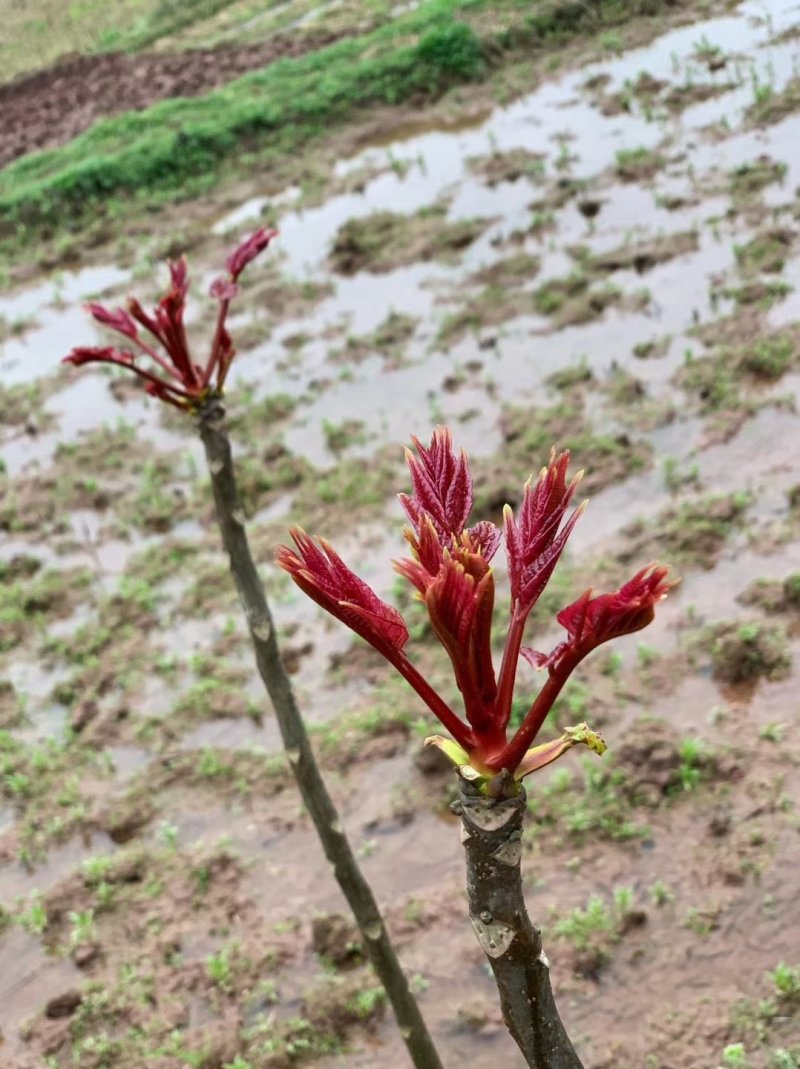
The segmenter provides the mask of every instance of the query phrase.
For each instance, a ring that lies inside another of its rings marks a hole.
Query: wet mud
[[[592,499],[530,630],[537,649],[559,641],[554,613],[588,586],[608,589],[657,556],[683,579],[649,629],[590,659],[556,706],[552,729],[586,718],[610,743],[603,761],[571,755],[531,785],[523,867],[531,915],[541,924],[563,1013],[588,1069],[783,1069],[800,1064],[798,993],[779,965],[800,965],[796,884],[800,752],[794,729],[800,648],[800,333],[799,116],[787,105],[798,59],[798,11],[789,4],[752,5],[666,33],[649,45],[548,79],[533,93],[450,124],[416,122],[342,157],[314,195],[292,186],[278,197],[254,184],[237,204],[206,203],[193,269],[191,332],[206,329],[202,297],[227,244],[272,212],[282,236],[244,286],[233,327],[241,341],[228,402],[252,533],[301,703],[349,832],[382,904],[447,1065],[478,1059],[522,1067],[501,1024],[491,984],[467,921],[451,776],[420,753],[431,722],[389,668],[300,594],[269,564],[291,521],[327,536],[370,584],[408,613],[412,656],[437,685],[452,686],[419,608],[396,583],[389,560],[402,553],[403,442],[445,421],[473,457],[477,501],[494,518],[556,445],[570,447]],[[230,1065],[281,1068],[314,1059],[322,1067],[407,1069],[408,1057],[343,920],[343,903],[294,790],[257,680],[212,521],[201,456],[187,428],[112,376],[58,371],[56,357],[93,337],[81,301],[157,290],[149,264],[98,262],[0,297],[2,390],[0,501],[0,1021],[2,1065]],[[378,257],[364,243],[376,215],[386,224]],[[537,673],[523,665],[517,693],[535,692]],[[335,249],[359,253],[336,271]]]

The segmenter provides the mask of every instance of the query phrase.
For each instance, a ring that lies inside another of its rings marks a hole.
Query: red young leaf
[[[617,591],[592,597],[592,591],[588,590],[558,614],[557,618],[568,633],[568,639],[558,645],[540,666],[554,667],[568,652],[580,660],[598,646],[612,639],[641,630],[653,621],[656,603],[663,599],[677,583],[666,580],[668,567],[651,565],[639,572]]]
[[[532,609],[550,578],[582,509],[576,510],[560,531],[561,523],[581,478],[580,473],[567,486],[566,475],[570,453],[566,451],[557,456],[553,448],[548,467],[543,468],[535,485],[530,478],[526,484],[517,522],[510,507],[504,508],[504,528],[512,597],[519,612],[524,616]]]
[[[130,314],[122,309],[110,311],[98,303],[90,303],[85,307],[96,321],[131,339],[136,339],[138,332],[137,326]]]
[[[131,367],[134,363],[133,353],[113,347],[100,347],[80,346],[74,348],[62,361],[75,366],[81,366],[94,362],[115,364],[124,367]]]
[[[214,298],[221,301],[229,301],[237,296],[239,289],[238,285],[229,278],[220,277],[212,281],[209,290],[209,295]]]
[[[487,561],[491,561],[499,547],[502,537],[502,530],[490,521],[483,520],[477,523],[466,532],[468,536],[470,545],[474,551],[478,553]]]
[[[324,540],[320,540],[321,550],[301,528],[292,528],[290,532],[298,551],[284,546],[279,547],[276,558],[278,563],[310,597],[384,654],[400,651],[408,640],[408,633],[404,620],[397,610],[380,599],[374,591],[347,567],[332,547]]]
[[[260,228],[243,241],[226,260],[226,266],[231,278],[235,282],[246,266],[264,249],[277,234],[277,230],[268,230],[264,228]]]
[[[472,480],[466,456],[463,450],[457,455],[453,451],[451,434],[448,428],[440,426],[435,428],[429,447],[425,447],[416,437],[412,437],[418,456],[407,450],[406,457],[412,480],[413,496],[402,494],[398,496],[415,529],[419,531],[423,514],[430,516],[442,545],[447,546],[461,535],[472,508],[473,498]]]
[[[467,718],[473,726],[479,729],[483,722],[492,718],[492,704],[496,695],[496,683],[491,650],[491,626],[494,603],[494,579],[488,564],[480,555],[463,550],[453,556],[445,550],[441,571],[428,588],[425,598],[432,626],[450,656],[458,685],[464,697]]]
[[[78,347],[63,360],[77,366],[92,362],[114,363],[129,369],[145,381],[148,393],[180,408],[195,408],[211,395],[221,393],[235,350],[225,326],[230,301],[237,293],[236,278],[250,261],[269,243],[275,232],[260,230],[241,244],[228,260],[229,277],[216,280],[211,287],[212,294],[220,303],[210,354],[205,367],[198,365],[192,358],[184,323],[185,304],[188,291],[188,271],[185,257],[169,263],[170,287],[151,313],[146,312],[138,300],[129,297],[126,310],[109,310],[98,304],[89,304],[88,309],[95,320],[129,338],[138,350],[137,354],[107,347]],[[145,358],[145,367],[136,364],[136,356]],[[140,333],[137,322],[146,334]]]

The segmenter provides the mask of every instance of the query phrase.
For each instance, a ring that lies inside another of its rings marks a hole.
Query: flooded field
[[[571,755],[532,783],[524,868],[531,916],[543,929],[562,1014],[588,1069],[790,1069],[800,1067],[800,974],[798,685],[800,674],[800,5],[776,0],[678,26],[633,49],[605,41],[606,60],[579,63],[502,106],[465,91],[461,103],[364,122],[325,176],[277,192],[250,174],[246,195],[211,197],[191,210],[192,330],[205,339],[214,310],[205,293],[228,248],[257,224],[274,222],[281,235],[245,280],[231,325],[239,346],[227,403],[253,541],[281,630],[286,660],[349,833],[385,911],[445,1062],[523,1064],[502,1025],[491,979],[467,919],[452,777],[420,748],[433,725],[415,697],[372,652],[300,595],[271,562],[292,521],[329,538],[365,579],[413,621],[411,654],[447,695],[454,690],[421,616],[390,568],[402,551],[402,513],[393,495],[406,487],[402,445],[445,422],[473,459],[477,518],[497,518],[556,445],[571,450],[591,504],[531,625],[537,647],[560,637],[553,614],[587,587],[610,588],[655,558],[683,579],[650,628],[594,655],[560,699],[551,729],[586,718],[610,744],[603,761]],[[190,1066],[282,1069],[313,1058],[320,1067],[408,1069],[407,1054],[348,924],[329,920],[345,907],[288,774],[218,543],[201,449],[189,425],[114,375],[59,366],[71,346],[97,342],[82,302],[132,293],[149,302],[165,281],[163,232],[139,248],[98,248],[80,267],[51,273],[0,295],[0,1067]],[[537,687],[534,670],[522,668],[518,694]]]

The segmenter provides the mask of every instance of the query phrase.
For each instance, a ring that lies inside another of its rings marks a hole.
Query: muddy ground
[[[333,42],[338,34],[321,28],[310,27],[287,34],[276,34],[261,43],[193,49],[179,52],[107,53],[68,56],[51,67],[21,76],[0,86],[0,109],[4,118],[0,142],[0,167],[29,152],[66,143],[105,117],[143,108],[173,97],[197,97],[249,71],[256,70],[277,59],[301,55]]]
[[[536,91],[491,108],[478,89],[456,94],[426,114],[374,115],[331,146],[332,166],[313,186],[224,191],[193,207],[180,239],[190,248],[197,338],[211,323],[204,290],[230,244],[264,218],[277,221],[281,240],[246,280],[233,322],[241,348],[229,394],[230,419],[254,539],[301,701],[351,836],[379,896],[447,1066],[475,1060],[522,1066],[499,1019],[494,989],[467,921],[451,775],[420,755],[431,720],[380,660],[298,594],[270,562],[291,521],[327,536],[366,579],[408,611],[417,663],[456,700],[427,627],[388,563],[402,551],[403,442],[445,420],[474,460],[477,515],[495,518],[556,444],[570,447],[591,503],[531,627],[531,644],[544,649],[559,637],[552,614],[588,586],[609,587],[657,557],[683,578],[651,628],[595,655],[566,692],[548,729],[586,718],[610,743],[603,760],[572,754],[532,784],[524,866],[530,912],[543,928],[560,1004],[587,1069],[790,1069],[800,1064],[799,758],[796,724],[800,642],[800,243],[800,95],[797,78],[800,11],[788,0],[674,28],[645,45],[549,78]],[[58,370],[57,357],[93,334],[79,303],[91,295],[152,297],[164,277],[153,258],[165,251],[164,221],[146,249],[93,249],[80,269],[45,277],[0,299],[2,392],[0,689],[0,1066],[226,1066],[408,1069],[403,1045],[346,921],[339,894],[290,781],[218,547],[200,452],[187,425],[111,375]],[[537,677],[524,667],[517,687],[521,708]]]

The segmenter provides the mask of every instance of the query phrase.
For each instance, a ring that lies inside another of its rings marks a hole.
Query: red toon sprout
[[[225,325],[231,301],[238,293],[237,280],[247,265],[266,248],[277,232],[261,228],[251,235],[236,248],[226,261],[227,274],[213,280],[209,294],[220,303],[209,356],[204,363],[196,363],[192,358],[184,324],[184,314],[188,285],[187,263],[184,256],[177,263],[169,262],[171,286],[158,302],[152,314],[147,313],[136,298],[129,298],[127,308],[111,310],[91,302],[86,309],[97,322],[125,337],[131,345],[125,348],[112,346],[76,347],[62,361],[76,366],[92,363],[112,364],[131,371],[144,381],[147,393],[180,408],[195,409],[210,397],[220,395],[236,351]]]
[[[449,656],[463,701],[463,717],[454,711],[414,667],[405,652],[409,632],[400,614],[382,600],[343,563],[327,541],[316,542],[297,527],[291,531],[296,548],[280,547],[276,560],[306,593],[382,653],[406,679],[451,734],[455,742],[436,736],[429,740],[443,749],[468,777],[482,781],[504,769],[520,778],[550,763],[579,742],[602,754],[605,742],[584,724],[567,729],[559,739],[529,749],[571,672],[596,646],[650,624],[655,606],[671,589],[666,567],[646,567],[615,592],[593,597],[589,590],[557,615],[568,636],[549,655],[521,648],[526,621],[551,576],[585,503],[566,516],[582,474],[567,482],[569,453],[553,454],[536,481],[528,480],[517,517],[506,505],[503,532],[487,520],[467,528],[473,501],[473,485],[466,454],[454,452],[449,429],[436,427],[429,447],[413,439],[417,454],[407,451],[413,494],[398,497],[413,526],[405,531],[413,558],[394,562],[395,570],[416,588],[419,599],[425,604],[433,630]],[[490,563],[504,534],[511,596],[510,622],[499,674],[495,674],[491,645],[495,587]],[[507,731],[520,655],[548,675],[516,733],[509,740]]]

